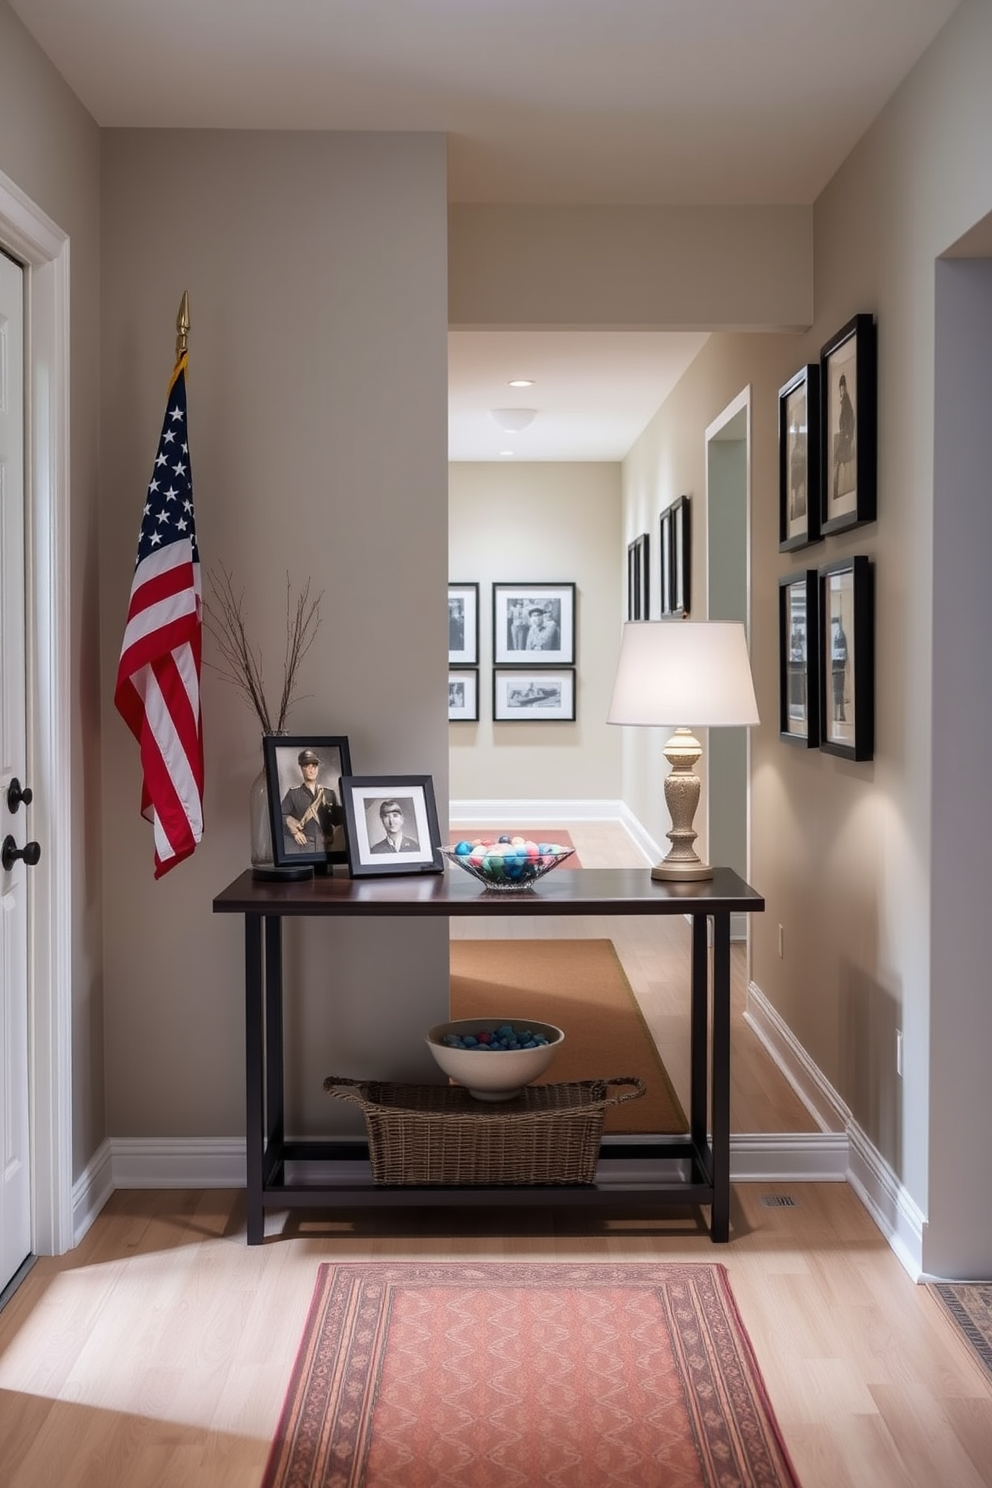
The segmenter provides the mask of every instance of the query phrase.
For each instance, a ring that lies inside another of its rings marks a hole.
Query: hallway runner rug
[[[498,939],[450,941],[450,1011],[452,1019],[475,1017],[548,1022],[563,1029],[566,1041],[539,1083],[631,1076],[642,1078],[648,1090],[642,1098],[606,1109],[605,1133],[686,1133],[689,1124],[613,945],[610,939]]]
[[[544,1263],[323,1263],[261,1488],[614,1488],[799,1488],[722,1264],[704,1263]]]
[[[928,1289],[938,1302],[944,1314],[954,1325],[959,1335],[967,1345],[973,1357],[983,1369],[988,1379],[992,1380],[992,1283],[958,1283],[942,1282],[929,1284]]]

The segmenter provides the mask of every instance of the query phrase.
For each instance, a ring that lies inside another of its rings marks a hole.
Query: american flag
[[[202,837],[203,758],[200,703],[202,620],[200,565],[196,538],[187,425],[186,378],[187,357],[184,351],[178,358],[169,389],[161,436],[143,511],[127,619],[117,676],[114,704],[139,743],[143,777],[140,812],[154,825],[154,872],[156,880],[193,852]]]

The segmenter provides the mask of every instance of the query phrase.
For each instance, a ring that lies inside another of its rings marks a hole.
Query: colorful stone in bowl
[[[489,889],[500,891],[517,891],[529,889],[542,877],[573,854],[573,848],[546,841],[538,842],[518,836],[507,837],[491,842],[463,841],[442,850],[445,857],[472,875]]]
[[[533,1021],[472,1018],[452,1021],[434,1026],[426,1036],[429,1049],[442,1071],[467,1089],[475,1099],[493,1102],[511,1099],[548,1068],[564,1041],[564,1031],[553,1025]],[[531,1036],[526,1041],[519,1038],[523,1033]],[[505,1036],[512,1033],[518,1036],[515,1040]]]

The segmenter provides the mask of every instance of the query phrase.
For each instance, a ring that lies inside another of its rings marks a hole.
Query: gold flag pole
[[[189,304],[188,291],[184,291],[176,323],[177,334],[176,349],[176,358],[177,364],[188,351],[188,335],[190,327]]]

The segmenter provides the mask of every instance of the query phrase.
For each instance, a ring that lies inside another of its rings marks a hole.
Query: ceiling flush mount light
[[[625,623],[608,720],[612,724],[671,727],[674,719],[694,727],[756,725],[759,721],[744,630],[740,623],[663,620]],[[713,878],[713,869],[695,853],[693,820],[700,793],[700,780],[695,768],[703,749],[688,727],[678,726],[665,745],[664,754],[671,767],[663,788],[673,828],[667,834],[672,846],[665,859],[650,870],[653,879],[664,881],[689,881]]]
[[[525,408],[501,408],[490,410],[490,416],[498,427],[506,431],[518,432],[528,427],[533,421],[537,413],[537,409]]]
[[[509,380],[507,385],[512,387],[521,388],[533,386],[534,384],[533,379],[521,378]]]

